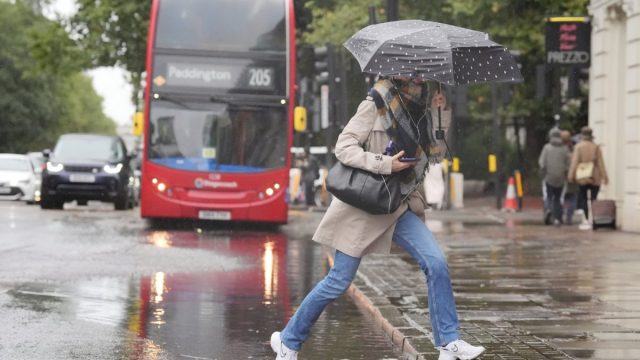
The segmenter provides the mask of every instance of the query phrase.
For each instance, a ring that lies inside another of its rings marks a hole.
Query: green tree
[[[145,70],[147,33],[150,13],[151,1],[103,0],[77,0],[78,11],[70,20],[68,25],[70,29],[71,38],[75,39],[76,43],[89,58],[89,67],[108,66],[120,66],[129,72],[133,89],[132,100],[134,104],[138,104],[141,98],[142,76]]]
[[[99,0],[78,0],[76,3],[78,10],[71,18],[49,23],[32,33],[34,55],[38,61],[39,67],[44,70],[59,73],[64,73],[104,66],[119,66],[128,71],[129,81],[133,87],[132,100],[134,104],[141,104],[142,77],[145,70],[147,33],[150,13],[151,1]],[[39,0],[27,0],[37,2]]]
[[[12,4],[0,0],[0,152],[24,152],[52,146],[59,135],[65,132],[76,131],[115,133],[115,124],[103,114],[101,107],[101,99],[95,92],[87,76],[77,72],[60,74],[40,70],[32,56],[30,34],[38,29],[47,26],[50,21],[35,13],[31,5],[20,2]]]

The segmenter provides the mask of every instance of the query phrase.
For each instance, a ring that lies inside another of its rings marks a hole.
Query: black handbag
[[[342,201],[348,204],[372,214],[389,214],[398,209],[402,201],[402,195],[400,189],[400,182],[399,177],[394,174],[386,175],[376,174],[360,169],[347,166],[338,161],[330,170],[326,179],[326,187],[329,192]]]

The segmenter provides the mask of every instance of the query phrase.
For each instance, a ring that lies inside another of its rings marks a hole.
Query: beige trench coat
[[[389,253],[396,221],[408,208],[424,220],[425,201],[421,193],[416,189],[394,213],[381,215],[373,215],[354,207],[334,198],[319,225],[313,237],[314,241],[331,246],[352,257],[361,257],[370,253]],[[368,98],[360,104],[356,113],[350,120],[338,138],[335,150],[336,158],[343,164],[380,174],[390,174],[392,167],[392,158],[383,154],[390,139],[384,129],[383,117],[379,115],[373,100]]]
[[[603,182],[608,184],[608,177],[604,163],[603,156],[600,147],[598,146],[590,140],[585,140],[583,139],[576,145],[574,149],[568,174],[569,174],[568,178],[570,182],[575,182],[577,166],[580,162],[587,162],[594,161],[593,176],[593,181],[592,185],[600,186]]]

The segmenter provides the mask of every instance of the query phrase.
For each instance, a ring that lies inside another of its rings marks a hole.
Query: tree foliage
[[[140,91],[142,87],[142,76],[145,70],[147,32],[149,23],[151,1],[107,0],[78,0],[78,12],[70,19],[69,23],[71,38],[75,39],[78,46],[88,56],[91,67],[104,66],[120,66],[129,72],[134,90],[132,98],[134,104],[138,103]]]
[[[35,13],[30,5],[19,2],[14,5],[0,0],[0,152],[23,152],[51,147],[59,135],[66,132],[88,132],[115,133],[115,124],[103,114],[101,106],[101,99],[95,92],[89,78],[82,73],[68,71],[63,74],[39,69],[32,55],[31,33],[52,25],[50,21]]]
[[[139,104],[142,86],[142,77],[145,70],[147,31],[149,22],[151,1],[101,0],[77,0],[76,4],[78,8],[76,13],[71,18],[49,23],[33,32],[32,37],[34,54],[41,69],[58,73],[64,73],[104,66],[118,66],[124,68],[130,76],[129,81],[133,87],[132,100],[134,104]]]

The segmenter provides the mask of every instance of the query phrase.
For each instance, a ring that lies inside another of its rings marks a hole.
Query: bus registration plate
[[[216,211],[200,210],[198,214],[198,218],[200,219],[213,220],[231,220],[231,213],[227,211]]]

